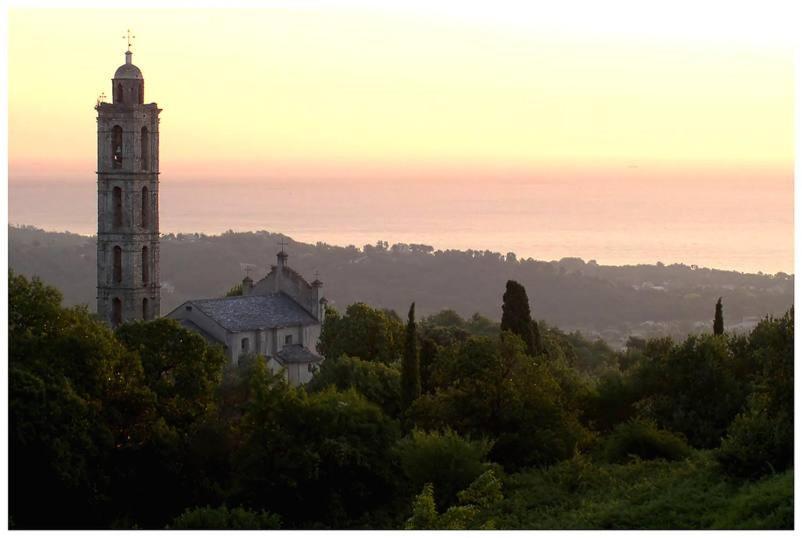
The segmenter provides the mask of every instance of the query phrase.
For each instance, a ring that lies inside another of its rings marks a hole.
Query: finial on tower
[[[132,36],[130,29],[128,29],[126,33],[126,35],[122,36],[122,38],[127,40],[127,52],[131,53],[131,47],[133,44],[132,40],[133,40],[137,37],[133,35]]]
[[[288,257],[287,253],[285,252],[284,247],[288,245],[289,244],[285,242],[283,238],[277,244],[281,246],[281,250],[277,255],[278,260],[280,265],[283,265],[286,260]]]
[[[132,41],[137,36],[131,35],[130,29],[128,29],[126,35],[122,36],[122,38],[127,40],[127,50],[125,54],[126,60],[126,64],[128,65],[132,64],[132,54],[131,47],[133,43]]]

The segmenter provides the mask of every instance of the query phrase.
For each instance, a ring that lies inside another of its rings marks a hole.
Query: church
[[[227,297],[186,301],[166,316],[178,320],[183,326],[204,336],[209,342],[222,344],[233,365],[237,364],[240,357],[250,354],[258,354],[266,357],[268,367],[275,372],[284,369],[289,382],[294,385],[307,383],[323,359],[315,352],[325,314],[326,300],[321,294],[322,283],[317,279],[310,283],[287,265],[288,254],[282,250],[277,256],[277,265],[272,266],[267,276],[255,283],[247,275],[242,283],[242,295]]]
[[[162,110],[154,103],[144,102],[144,78],[140,69],[132,63],[131,38],[129,31],[125,63],[117,69],[112,80],[112,103],[100,98],[95,108],[97,112],[97,176],[98,198],[97,267],[97,315],[113,328],[127,322],[155,319],[160,316],[159,225],[159,114]],[[186,301],[167,315],[185,327],[202,335],[211,343],[222,345],[233,365],[244,355],[257,354],[265,357],[269,368],[275,372],[283,370],[290,384],[297,385],[308,382],[323,359],[316,352],[327,301],[321,295],[322,283],[317,278],[311,284],[287,265],[288,254],[282,248],[276,264],[263,279],[255,283],[248,277],[243,280],[241,296]]]

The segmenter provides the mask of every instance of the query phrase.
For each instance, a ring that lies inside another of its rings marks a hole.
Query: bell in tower
[[[97,150],[98,218],[97,247],[97,310],[100,317],[113,327],[129,321],[154,319],[160,315],[158,190],[159,182],[159,115],[161,111],[155,103],[144,104],[144,78],[139,68],[132,63],[131,38],[129,31],[125,63],[117,69],[112,80],[112,103],[100,102],[96,105],[98,144]]]

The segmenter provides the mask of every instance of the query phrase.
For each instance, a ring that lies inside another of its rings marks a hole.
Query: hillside
[[[246,264],[253,266],[251,277],[261,278],[275,260],[279,239],[287,239],[291,265],[309,279],[318,271],[327,297],[339,309],[357,301],[403,312],[414,299],[422,316],[450,308],[467,317],[476,312],[495,320],[500,318],[499,294],[508,279],[516,279],[528,289],[534,316],[567,331],[579,330],[587,335],[600,337],[614,345],[621,345],[629,335],[650,336],[667,334],[678,336],[711,328],[715,300],[722,295],[727,330],[752,328],[759,317],[767,314],[780,315],[793,304],[794,276],[785,274],[766,275],[702,268],[680,264],[669,265],[605,266],[575,258],[546,262],[487,251],[435,250],[427,245],[386,244],[341,247],[318,243],[314,245],[296,242],[280,234],[261,231],[210,236],[199,234],[164,235],[161,245],[162,311],[163,315],[187,299],[219,296],[243,278]],[[23,275],[37,275],[62,290],[66,305],[84,303],[95,309],[96,250],[94,238],[68,233],[47,232],[31,227],[9,227],[9,266]]]

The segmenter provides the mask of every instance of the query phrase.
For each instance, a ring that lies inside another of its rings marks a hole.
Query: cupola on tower
[[[117,69],[112,80],[112,103],[100,102],[96,105],[98,142],[97,153],[98,215],[97,248],[97,310],[100,317],[113,327],[132,320],[148,320],[160,316],[158,188],[159,182],[159,109],[156,103],[144,103],[144,79],[139,68],[132,63],[130,38],[126,54],[125,63]]]

